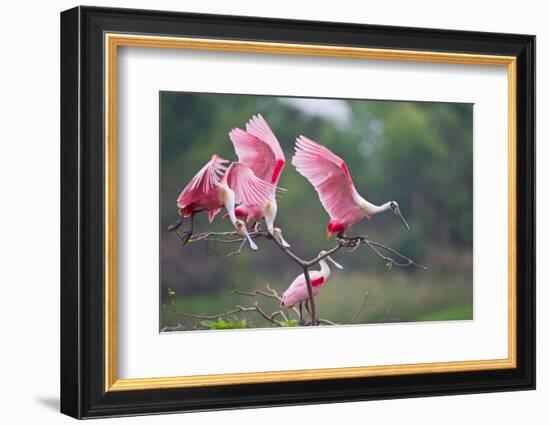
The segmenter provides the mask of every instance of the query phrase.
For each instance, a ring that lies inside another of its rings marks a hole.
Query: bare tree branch
[[[387,262],[389,261],[392,264],[401,267],[405,267],[413,265],[427,271],[427,267],[419,264],[415,262],[411,259],[401,254],[395,250],[391,248],[380,243],[364,239],[364,243],[368,245],[377,255]],[[405,261],[403,264],[390,257],[386,256],[379,251],[376,247],[379,247],[392,253]]]
[[[339,234],[336,239],[337,244],[327,251],[321,252],[311,260],[304,260],[290,250],[282,245],[279,239],[266,230],[256,229],[248,234],[252,238],[263,237],[271,241],[288,257],[301,268],[306,282],[308,293],[308,301],[306,305],[310,314],[312,327],[321,323],[329,324],[326,319],[318,320],[317,315],[311,280],[309,274],[310,268],[316,265],[321,261],[343,248],[347,248],[347,252],[353,252],[358,249],[360,245],[367,245],[377,256],[383,260],[389,270],[394,265],[400,267],[415,266],[425,270],[427,267],[421,265],[390,247],[371,240],[366,236],[347,236]],[[197,234],[181,236],[176,230],[176,235],[185,243],[205,241],[208,247],[210,242],[214,242],[214,252],[221,257],[229,257],[241,254],[247,239],[234,231],[228,232],[215,232],[211,230]],[[281,314],[269,315],[262,311],[256,303],[255,307],[239,307],[228,312],[212,316],[203,316],[203,318],[216,318],[237,312],[254,311],[263,316],[265,313],[266,319],[274,323],[274,317]],[[248,293],[234,289],[232,293],[250,296],[261,295],[270,298],[276,297],[280,301],[280,297],[270,288],[271,295],[262,291],[256,291]],[[237,249],[226,253],[220,253],[216,248],[217,244],[239,244]],[[365,307],[370,289],[366,294],[362,307],[352,320],[356,319]],[[294,311],[301,320],[301,313],[294,307]],[[382,251],[390,252],[391,256],[385,255]]]
[[[234,309],[226,311],[222,313],[210,315],[195,314],[180,312],[176,310],[173,310],[176,315],[187,318],[191,318],[201,320],[214,320],[232,315],[239,313],[245,313],[254,312],[258,314],[266,320],[270,322],[279,326],[283,326],[280,321],[274,319],[279,316],[285,317],[283,311],[276,311],[270,314],[266,313],[259,305],[260,304],[256,303],[251,307],[245,307],[238,304]]]
[[[273,289],[266,283],[265,285],[268,292],[260,290],[255,290],[250,292],[248,291],[244,291],[239,289],[233,284],[233,290],[228,293],[231,294],[237,294],[245,296],[254,297],[260,295],[267,298],[276,300],[280,303],[282,301],[282,297]],[[301,316],[299,311],[297,307],[293,307],[291,310],[295,313],[297,317]],[[285,321],[289,321],[287,317],[281,310],[281,314]]]
[[[165,326],[161,328],[161,332],[170,332],[183,331],[188,330],[188,328],[180,324],[176,324],[178,325],[170,326]]]
[[[334,326],[339,325],[339,324],[326,319],[317,319],[317,323],[320,324],[330,325]]]
[[[244,246],[245,246],[246,242],[247,242],[246,239],[244,240],[242,240],[241,244],[240,244],[238,249],[224,254],[218,254],[219,256],[223,258],[227,258],[236,255],[240,255]],[[222,243],[224,242],[219,242]]]
[[[181,317],[188,318],[203,320],[213,320],[224,317],[241,312],[242,310],[238,305],[237,308],[217,314],[209,315],[195,314],[180,312],[174,309],[174,313]]]
[[[236,294],[253,297],[259,295],[261,295],[267,298],[275,299],[275,300],[279,301],[282,299],[276,295],[272,292],[273,293],[267,293],[261,290],[255,290],[251,292],[243,291],[239,289],[234,285],[231,286],[233,286],[233,290],[229,292],[229,295]]]
[[[314,327],[317,323],[316,316],[316,309],[313,291],[313,287],[311,281],[308,268],[304,266],[303,271],[307,287],[308,294],[309,300],[309,308],[308,312],[310,313],[311,321]]]
[[[241,313],[256,313],[267,321],[275,325],[282,327],[288,326],[289,318],[283,310],[277,310],[271,313],[266,312],[256,301],[252,307],[246,307],[241,305],[237,305],[232,309],[221,313],[209,315],[203,314],[195,314],[180,312],[173,308],[173,313],[181,317],[202,320],[214,320]],[[282,299],[280,295],[266,283],[267,291],[260,290],[246,291],[240,289],[233,285],[233,290],[229,292],[229,295],[234,294],[250,297],[255,297],[260,296],[279,301]],[[180,331],[198,328],[187,327],[178,322],[177,326],[166,326],[161,329],[161,332],[168,331]],[[339,325],[327,319],[318,318],[316,324],[331,325]],[[297,317],[300,317],[299,309],[294,306],[291,310]],[[312,322],[307,322],[306,325],[311,325]],[[280,316],[282,320],[276,320]]]

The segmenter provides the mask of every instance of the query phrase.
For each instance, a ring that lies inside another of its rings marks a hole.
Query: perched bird
[[[209,219],[211,223],[222,207],[226,208],[229,217],[238,234],[247,238],[251,249],[256,250],[257,246],[249,236],[245,223],[235,216],[235,204],[252,205],[269,202],[274,193],[271,185],[256,177],[251,169],[245,165],[234,162],[227,167],[223,164],[230,162],[214,154],[211,159],[192,179],[180,194],[177,200],[177,206],[180,217],[179,221],[170,227],[170,231],[176,230],[182,223],[184,217],[190,217],[190,228],[186,233],[184,241],[187,242],[193,233],[193,218],[196,213],[207,210],[209,214]]]
[[[246,219],[247,225],[253,227],[264,218],[268,231],[277,238],[283,247],[289,247],[288,243],[283,239],[281,232],[273,232],[275,219],[277,212],[277,204],[275,194],[279,180],[285,164],[284,154],[276,137],[263,117],[259,114],[250,119],[246,125],[246,131],[239,128],[235,128],[229,132],[229,137],[233,144],[239,162],[249,167],[257,177],[272,185],[273,191],[272,195],[268,201],[251,205],[241,205],[236,210],[236,215]]]
[[[292,159],[292,163],[300,174],[310,181],[317,192],[324,208],[330,217],[327,228],[327,239],[331,239],[332,233],[342,236],[345,230],[365,217],[370,218],[374,215],[386,211],[391,211],[402,219],[405,226],[410,229],[400,210],[398,203],[394,201],[387,202],[379,206],[373,204],[361,197],[355,188],[346,164],[342,159],[325,147],[303,136],[299,136],[296,141],[296,152]]]
[[[282,296],[281,307],[293,308],[295,304],[307,301],[309,298],[308,290],[306,280],[304,274],[299,274],[294,280],[283,294]],[[310,279],[314,297],[318,294],[323,284],[327,281],[330,276],[331,272],[330,268],[324,258],[319,261],[321,269],[309,272]],[[331,261],[334,265],[340,269],[344,268],[336,262],[328,255],[326,258]],[[319,255],[324,256],[327,252],[322,250]]]

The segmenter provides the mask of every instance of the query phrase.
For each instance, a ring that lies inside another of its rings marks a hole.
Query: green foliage
[[[286,321],[281,321],[280,324],[281,327],[296,327],[300,324],[299,323],[297,320],[293,319],[290,319]]]
[[[467,305],[454,306],[437,311],[424,314],[418,317],[417,321],[434,321],[457,320],[473,320],[473,307],[471,303]]]
[[[226,318],[225,319],[220,317],[216,320],[212,321],[202,321],[201,324],[204,328],[214,330],[238,329],[242,329],[247,328],[247,319],[239,319],[238,317]]]

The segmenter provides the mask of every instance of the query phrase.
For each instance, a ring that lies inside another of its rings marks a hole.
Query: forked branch
[[[336,235],[336,245],[326,251],[322,251],[315,257],[309,260],[301,258],[289,249],[284,247],[276,236],[266,230],[257,229],[249,233],[250,238],[264,238],[271,241],[289,258],[300,267],[306,281],[308,293],[308,299],[306,306],[311,318],[310,325],[315,326],[322,324],[334,324],[326,319],[318,319],[316,309],[311,280],[309,274],[310,269],[318,264],[322,260],[344,248],[350,253],[355,251],[362,245],[366,245],[380,258],[384,261],[389,270],[394,266],[403,267],[414,266],[425,270],[427,267],[423,266],[392,248],[370,239],[365,235],[354,236]],[[176,229],[175,234],[186,244],[204,241],[208,249],[212,249],[217,256],[228,257],[241,254],[246,244],[246,238],[234,231],[222,232],[207,231],[189,236],[181,236]],[[255,312],[262,316],[271,323],[277,324],[275,317],[284,316],[283,312],[279,311],[269,315],[262,310],[256,303],[253,307],[245,307],[239,306],[227,312],[212,316],[190,315],[185,316],[212,320],[239,312]],[[235,289],[231,292],[251,296],[261,295],[265,297],[281,299],[275,291],[269,288],[268,292],[256,291],[248,293]],[[218,247],[236,245],[237,249],[226,252],[220,252]],[[368,296],[368,290],[365,299],[365,307]],[[279,228],[274,232],[282,232]],[[358,311],[357,316],[362,312]]]

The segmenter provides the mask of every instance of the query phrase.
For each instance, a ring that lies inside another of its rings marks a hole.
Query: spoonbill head
[[[399,204],[395,201],[390,201],[389,204],[390,209],[392,210],[394,214],[401,218],[406,228],[409,230],[410,228],[407,222],[402,214],[400,210]]]
[[[385,211],[391,211],[402,219],[405,226],[409,227],[402,214],[397,202],[391,201],[381,205],[376,205],[366,200],[357,192],[345,161],[327,148],[304,136],[299,136],[296,141],[295,154],[292,159],[292,163],[298,172],[304,176],[313,186],[317,192],[324,208],[330,217],[327,229],[327,239],[331,238],[332,234],[336,233],[341,236],[347,228],[367,217],[368,218]]]
[[[225,207],[228,216],[237,234],[237,235],[246,237],[249,245],[252,250],[257,250],[258,248],[250,236],[245,222],[242,220],[237,218],[235,213],[236,193],[229,185],[228,181],[229,177],[228,176],[230,172],[234,171],[236,163],[232,163],[220,182],[218,184],[217,189],[219,201],[219,205]],[[219,207],[209,213],[209,221],[212,222],[216,214],[220,211],[221,207]]]

